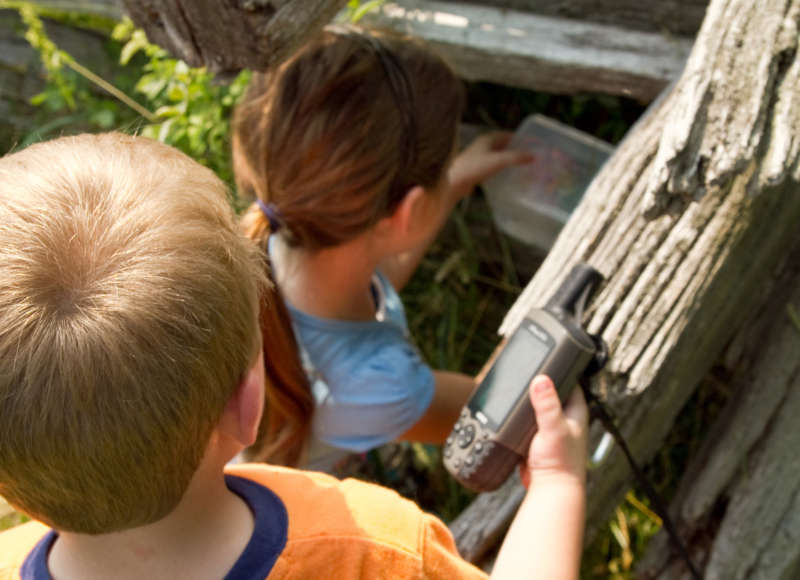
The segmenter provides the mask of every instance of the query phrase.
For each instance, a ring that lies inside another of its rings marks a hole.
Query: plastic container
[[[541,115],[534,115],[525,119],[516,131],[509,146],[514,149],[531,151],[535,156],[535,161],[526,165],[509,168],[487,180],[482,185],[498,227],[507,234],[547,252],[550,248],[594,176],[614,149],[611,145],[592,136]]]

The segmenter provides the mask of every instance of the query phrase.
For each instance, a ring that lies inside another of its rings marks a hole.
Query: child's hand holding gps
[[[588,409],[581,389],[574,389],[563,409],[554,385],[547,376],[539,375],[532,380],[530,390],[530,396],[539,429],[532,441],[527,463],[520,467],[521,480],[527,489],[538,480],[557,478],[566,482],[571,478],[581,483],[585,481],[587,457]]]
[[[550,580],[576,580],[579,573],[585,512],[585,481],[587,450],[588,410],[581,389],[574,389],[563,409],[553,382],[546,375],[537,375],[530,384],[529,395],[535,412],[538,429],[531,443],[527,463],[521,470],[523,482],[528,490],[501,548],[492,573],[492,580],[508,578],[546,578]]]

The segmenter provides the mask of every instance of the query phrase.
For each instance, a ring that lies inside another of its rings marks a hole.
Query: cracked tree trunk
[[[348,0],[190,0],[123,0],[125,9],[137,25],[145,30],[150,41],[163,47],[192,66],[204,66],[223,78],[239,72],[242,68],[266,69],[283,60],[311,34],[331,21]]]
[[[712,0],[685,70],[677,84],[653,105],[598,174],[537,274],[507,316],[500,332],[508,336],[528,309],[543,304],[575,262],[585,260],[607,277],[586,319],[590,331],[602,333],[613,355],[607,367],[594,381],[593,388],[610,403],[635,456],[644,463],[658,451],[682,406],[736,334],[752,336],[746,320],[773,302],[786,307],[786,288],[799,280],[785,273],[787,255],[797,256],[800,243],[800,61],[797,51],[800,29],[800,0]],[[769,326],[747,359],[770,358],[755,371],[738,374],[732,388],[771,399],[772,411],[762,409],[761,428],[751,425],[751,452],[728,440],[743,425],[756,420],[754,404],[740,406],[736,423],[709,442],[704,456],[726,463],[726,472],[699,458],[685,486],[691,490],[696,482],[707,481],[697,496],[683,492],[690,504],[673,506],[687,523],[684,532],[697,531],[714,517],[724,519],[719,529],[702,529],[709,536],[704,546],[693,545],[693,554],[709,578],[759,577],[764,569],[796,572],[798,553],[765,546],[761,558],[743,554],[758,545],[753,536],[796,538],[800,533],[800,520],[791,507],[800,474],[789,436],[767,436],[783,426],[778,408],[797,398],[797,342],[787,343],[783,324]],[[484,525],[489,513],[510,513],[521,495],[513,482],[497,493],[479,498],[452,526],[461,550],[473,559],[480,556],[499,532]],[[605,521],[631,483],[630,471],[618,449],[589,477],[589,534]],[[665,555],[648,558],[648,578],[679,578],[683,568]],[[747,518],[768,506],[778,487],[785,496],[768,519]],[[768,489],[745,508],[741,505],[761,484]],[[738,502],[719,515],[726,498]],[[768,345],[774,345],[774,355],[765,355]]]

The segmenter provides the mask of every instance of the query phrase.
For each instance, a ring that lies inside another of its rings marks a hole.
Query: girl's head
[[[255,196],[275,211],[289,243],[313,250],[347,242],[392,212],[412,186],[434,189],[442,179],[455,147],[457,127],[461,114],[463,95],[462,84],[442,60],[419,43],[395,36],[374,35],[351,28],[325,31],[277,70],[254,76],[246,96],[236,111],[234,135],[234,163],[239,191]],[[253,239],[266,238],[270,228],[265,214],[255,204],[244,218],[245,228]]]

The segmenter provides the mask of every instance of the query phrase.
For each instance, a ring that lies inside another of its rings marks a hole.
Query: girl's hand
[[[507,148],[512,136],[511,132],[490,132],[477,137],[472,143],[456,156],[449,170],[449,180],[453,194],[458,200],[469,195],[477,184],[508,167],[528,163],[534,161],[534,156],[530,152],[511,150]]]
[[[557,483],[568,483],[573,482],[584,486],[586,473],[588,425],[588,410],[581,388],[575,388],[563,409],[555,388],[550,378],[541,374],[533,379],[529,392],[536,416],[538,430],[531,443],[527,465],[523,466],[521,472],[523,484],[527,487],[531,484],[543,483],[553,480]]]

